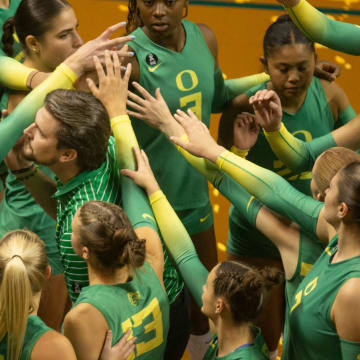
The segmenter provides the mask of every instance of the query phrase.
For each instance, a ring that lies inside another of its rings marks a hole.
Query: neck
[[[126,283],[128,281],[130,273],[128,268],[125,266],[119,269],[116,269],[112,272],[104,273],[104,271],[101,271],[94,268],[88,263],[89,282],[91,286],[92,285],[100,284],[111,285],[122,283]]]
[[[335,255],[332,262],[334,263],[346,260],[355,256],[360,256],[360,235],[359,237],[360,232],[359,225],[355,224],[347,224],[341,223],[336,230],[338,235],[338,250]]]
[[[60,163],[56,163],[55,165],[49,166],[48,167],[54,172],[61,182],[63,184],[64,184],[76,176],[81,173],[81,172],[77,165],[73,164],[70,164],[64,165]]]
[[[151,32],[145,27],[142,28],[144,32],[150,39],[150,40],[159,45],[168,49],[172,50],[176,52],[180,52],[184,48],[186,39],[185,31],[181,23],[180,23],[176,30],[171,33],[167,34],[160,34]]]
[[[30,68],[32,68],[42,72],[51,72],[55,69],[50,69],[42,63],[40,57],[34,54],[30,55],[27,55],[23,63],[26,66]]]
[[[10,5],[10,0],[0,0],[0,8],[3,9],[8,9]]]
[[[219,319],[217,324],[215,324],[217,336],[218,336],[218,357],[228,355],[240,346],[254,342],[253,341],[253,335],[249,323],[241,324],[236,324],[231,321],[227,321],[223,319]]]

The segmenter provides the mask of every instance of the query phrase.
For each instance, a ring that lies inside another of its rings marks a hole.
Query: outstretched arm
[[[175,115],[175,118],[181,123],[189,137],[189,143],[182,139],[173,137],[173,141],[195,155],[204,157],[217,164],[219,168],[223,170],[243,186],[248,191],[272,209],[296,222],[307,230],[314,232],[318,232],[319,237],[324,239],[324,229],[327,235],[327,229],[322,228],[324,222],[320,222],[321,228],[319,229],[318,219],[322,204],[297,191],[285,180],[271,171],[260,167],[227,151],[216,143],[209,134],[208,130],[204,128],[198,120],[193,118]]]
[[[144,188],[148,194],[153,211],[168,252],[175,262],[184,280],[186,285],[195,299],[199,306],[201,306],[202,285],[206,282],[208,272],[199,259],[190,237],[185,228],[159,187],[151,170],[146,154],[137,148],[134,149],[136,155],[138,167],[138,171],[126,170],[122,170],[122,174],[131,178],[138,185]]]
[[[294,22],[305,35],[314,42],[317,42],[332,49],[344,52],[353,55],[360,55],[360,28],[356,25],[342,22],[331,19],[311,5],[305,0],[278,0],[279,3],[283,4]]]

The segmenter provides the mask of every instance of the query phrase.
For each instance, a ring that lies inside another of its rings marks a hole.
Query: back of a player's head
[[[45,251],[45,246],[42,240],[35,234],[30,231],[20,230],[17,230],[6,233],[0,241],[0,338],[3,339],[6,334],[8,338],[7,349],[7,358],[12,360],[19,359],[25,333],[28,315],[34,310],[33,296],[41,290],[46,279],[48,264],[48,260]]]
[[[128,218],[123,209],[114,204],[100,201],[91,201],[86,203],[78,210],[79,228],[79,238],[82,246],[86,246],[94,257],[91,256],[89,261],[92,266],[103,271],[110,271],[127,266],[131,268],[136,268],[143,265],[145,258],[145,241],[138,238]]]
[[[106,109],[100,101],[91,94],[85,92],[73,90],[64,90],[60,89],[52,92],[46,96],[44,105],[46,110],[57,120],[58,124],[57,138],[58,142],[57,148],[67,148],[76,150],[77,154],[77,164],[81,170],[91,170],[99,168],[105,160],[109,138],[111,131],[109,119]]]
[[[303,44],[307,45],[311,51],[315,53],[314,43],[305,36],[292,21],[289,15],[285,14],[278,17],[278,19],[272,24],[269,27],[266,31],[263,42],[263,48],[265,60],[275,51],[280,47],[286,45],[299,44]]]
[[[253,268],[241,263],[232,261],[224,261],[217,266],[216,273],[216,277],[214,280],[214,292],[215,296],[219,296],[224,298],[228,304],[232,315],[233,321],[238,324],[251,322],[255,320],[261,312],[265,303],[269,291],[273,286],[277,285],[283,281],[283,273],[273,268],[267,268],[260,270]]]
[[[312,175],[319,193],[324,193],[329,186],[332,179],[338,172],[342,168],[351,163],[356,161],[360,161],[360,155],[354,151],[347,148],[341,147],[334,147],[328,149],[321,154],[317,159],[314,165]]]

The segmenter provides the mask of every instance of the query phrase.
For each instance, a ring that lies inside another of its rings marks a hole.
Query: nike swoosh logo
[[[148,71],[150,72],[154,72],[161,64],[162,66],[162,62],[158,64],[157,65],[152,67],[148,66]]]
[[[200,221],[201,223],[206,221],[210,216],[210,214],[206,215],[205,217],[201,218],[200,217]]]
[[[146,213],[143,213],[142,216],[144,219],[150,219],[155,222],[155,219],[150,215]]]

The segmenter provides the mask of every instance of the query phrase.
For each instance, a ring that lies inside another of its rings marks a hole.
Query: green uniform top
[[[0,54],[6,56],[2,49],[2,44],[1,39],[3,35],[3,26],[6,20],[9,18],[14,16],[16,11],[18,7],[21,2],[21,0],[10,0],[10,3],[8,8],[6,9],[0,8],[0,41],[1,45]],[[17,60],[22,60],[24,56],[21,45],[16,35],[14,34],[13,54],[13,58]]]
[[[321,254],[325,248],[325,243],[321,241],[313,234],[300,228],[299,249],[296,269],[295,272],[291,278],[286,280],[285,289],[285,301],[286,305],[285,314],[285,320],[283,340],[283,348],[286,348],[287,339],[288,335],[288,319],[290,308],[290,304],[296,292],[299,285],[303,279],[311,269],[313,265]]]
[[[267,347],[261,334],[259,329],[254,327],[252,328],[254,335],[254,342],[250,344],[247,344],[236,349],[231,353],[227,355],[221,357],[217,356],[218,350],[218,339],[216,333],[212,338],[210,345],[203,359],[206,360],[261,360],[265,360],[269,359]]]
[[[30,360],[32,351],[34,346],[41,336],[48,331],[51,331],[52,329],[45,325],[45,323],[37,316],[33,315],[29,315],[27,322],[26,331],[25,333],[21,356],[20,356],[19,360]],[[0,342],[0,360],[7,360],[7,335]]]
[[[17,180],[16,176],[9,172],[5,181],[5,190],[3,198],[0,204],[0,237],[10,230],[23,229],[28,229],[34,232],[44,241],[47,255],[49,259],[53,274],[57,274],[63,272],[58,249],[56,244],[55,237],[56,223],[54,219],[47,215],[41,207],[37,204],[32,196],[21,181]],[[6,109],[8,104],[9,92],[5,91],[1,99],[0,105],[1,109]],[[46,172],[49,176],[53,176],[46,167],[40,166],[41,170]]]
[[[329,133],[334,129],[334,119],[326,98],[323,88],[319,79],[314,77],[307,91],[306,97],[303,104],[296,114],[290,114],[283,110],[283,121],[287,129],[294,135],[305,141],[310,141],[313,139]],[[227,247],[229,252],[239,256],[252,257],[280,257],[276,247],[263,235],[255,229],[251,228],[249,224],[241,213],[235,208],[231,208],[229,219],[229,238]],[[251,149],[247,157],[248,160],[273,171],[287,180],[296,188],[300,191],[311,196],[310,184],[311,180],[311,172],[304,172],[300,174],[296,174],[287,167],[276,157],[266,139],[264,134],[260,132],[256,143]],[[263,83],[258,85],[246,92],[247,96],[251,96],[260,90],[266,89],[267,83]]]
[[[356,256],[347,260],[335,263],[331,263],[332,258],[337,251],[337,245],[338,241],[337,236],[335,236],[304,279],[299,286],[297,292],[292,301],[289,318],[289,339],[287,349],[285,349],[285,359],[304,359],[309,360],[314,359],[318,360],[343,359],[358,359],[360,355],[360,343],[357,347],[356,356],[346,357],[342,351],[343,344],[336,331],[335,326],[330,317],[331,309],[337,294],[342,285],[349,279],[356,277],[360,277],[360,257]]]
[[[136,54],[140,69],[140,77],[139,81],[152,95],[159,86],[163,96],[172,114],[179,108],[183,110],[190,109],[209,127],[210,116],[214,100],[224,103],[228,100],[224,93],[216,95],[221,85],[215,87],[215,64],[214,59],[208,47],[198,26],[191,22],[183,20],[182,23],[186,33],[186,42],[181,52],[175,52],[152,42],[145,34],[141,28],[136,29],[133,33],[137,38],[129,44]],[[137,138],[140,145],[148,154],[153,170],[160,185],[175,210],[185,210],[204,206],[209,202],[207,183],[206,179],[190,166],[161,132],[146,125],[143,121],[133,118],[132,123]]]
[[[145,262],[143,268],[136,270],[133,278],[130,282],[113,285],[105,285],[101,284],[88,286],[83,289],[74,306],[83,303],[89,303],[99,310],[107,321],[109,327],[113,334],[113,345],[118,342],[123,335],[130,329],[131,331],[131,337],[136,335],[137,339],[134,352],[136,359],[162,359],[164,354],[169,326],[169,304],[167,296],[162,287],[157,276],[149,263]]]

